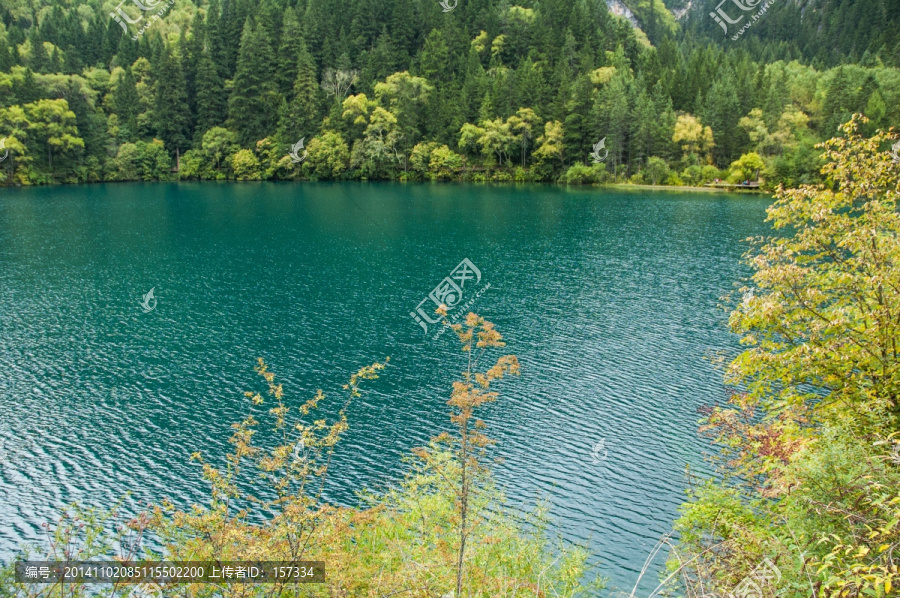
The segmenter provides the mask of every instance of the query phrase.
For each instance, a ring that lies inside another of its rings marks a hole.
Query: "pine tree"
[[[186,36],[186,31],[182,30],[182,35],[179,41],[180,54],[186,82],[186,87],[190,103],[191,113],[196,115],[196,78],[198,65],[203,49],[206,38],[204,22],[202,14],[198,10],[191,23],[190,36]]]
[[[220,125],[225,119],[227,104],[224,91],[224,85],[213,59],[209,43],[202,52],[198,63],[195,83],[196,91],[196,117],[195,138],[202,139],[202,135],[212,127]]]
[[[106,128],[106,120],[101,111],[98,111],[90,99],[87,91],[73,78],[68,81],[66,92],[69,107],[76,117],[76,125],[79,136],[83,139],[85,146],[85,156],[94,158],[97,166],[101,164],[106,154],[106,143],[107,139]],[[100,173],[94,173],[93,176],[97,177]]]
[[[596,137],[597,132],[591,118],[591,111],[593,102],[591,81],[587,74],[581,74],[576,78],[571,87],[571,96],[566,106],[566,116],[564,122],[564,136],[563,141],[566,149],[565,161],[571,163],[579,161],[584,162],[589,154],[591,145],[603,137]],[[587,70],[582,72],[591,72]]]
[[[13,58],[6,39],[0,37],[0,72],[5,72],[10,71],[14,63]]]
[[[296,69],[297,74],[291,96],[291,101],[286,103],[279,122],[279,138],[282,143],[294,143],[301,137],[311,137],[316,133],[321,122],[322,91],[319,85],[313,60],[305,45],[301,39]]]
[[[123,31],[119,24],[109,18],[103,38],[100,54],[97,61],[104,65],[109,65],[118,48],[120,39],[123,35]]]
[[[119,44],[114,61],[116,65],[125,68],[132,66],[138,57],[138,43],[132,40],[130,36],[124,35],[120,38]]]
[[[235,75],[239,53],[239,47],[234,40],[243,40],[243,31],[248,20],[247,12],[239,0],[223,0],[219,25],[220,47],[218,48],[222,53],[221,74],[224,79],[231,79]]]
[[[37,28],[32,28],[29,40],[31,47],[31,55],[29,63],[31,70],[37,73],[42,73],[53,72],[48,70],[49,63],[50,59],[44,46],[42,41],[39,36]]]
[[[119,120],[120,132],[120,137],[126,141],[135,138],[137,131],[137,117],[141,107],[134,76],[129,66],[120,78],[113,94],[113,103]]]
[[[293,8],[289,8],[285,12],[280,46],[276,58],[277,65],[276,74],[279,90],[284,96],[289,96],[296,80],[298,72],[298,62],[302,46],[306,52],[301,24]]]
[[[597,95],[593,110],[593,120],[599,124],[598,138],[606,138],[605,146],[608,151],[607,163],[612,165],[615,174],[624,154],[628,124],[629,107],[628,102],[628,85],[624,74],[618,72],[603,88]]]
[[[654,140],[654,128],[658,117],[653,101],[647,92],[642,78],[638,78],[632,87],[631,94],[631,101],[632,109],[630,121],[629,146],[629,161],[634,164],[641,164],[652,155]]]
[[[41,98],[41,92],[36,82],[33,71],[29,68],[26,68],[21,85],[14,80],[13,85],[13,96],[14,100],[11,104],[18,104],[22,105],[34,102]]]
[[[228,123],[230,128],[237,132],[239,141],[245,147],[250,147],[272,132],[277,121],[277,111],[282,99],[278,92],[274,81],[272,47],[249,18],[241,37],[237,68],[235,74],[232,93],[228,101]]]
[[[209,51],[211,59],[218,69],[218,73],[223,80],[230,77],[227,67],[228,57],[221,18],[221,12],[219,0],[211,0],[207,10],[206,23],[206,46]]]
[[[167,48],[164,52],[158,69],[157,90],[154,107],[154,117],[157,133],[169,151],[178,154],[187,147],[190,133],[190,114],[184,74],[179,59]]]
[[[714,155],[716,163],[719,167],[724,167],[739,157],[741,147],[745,145],[748,140],[746,133],[737,126],[742,114],[733,72],[729,66],[721,71],[705,98],[701,122],[711,127],[716,144]]]

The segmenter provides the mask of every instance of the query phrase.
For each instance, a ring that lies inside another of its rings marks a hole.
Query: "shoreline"
[[[274,183],[278,184],[291,183],[341,183],[345,182],[366,183],[427,184],[450,185],[468,184],[475,185],[501,185],[506,186],[531,185],[552,186],[579,189],[602,188],[719,193],[746,193],[771,195],[770,192],[757,188],[746,188],[736,187],[732,188],[618,183],[598,183],[578,185],[571,185],[557,182],[539,181],[518,182],[512,181],[441,181],[427,180],[417,181],[391,179],[387,180],[353,179],[299,180],[240,180],[179,179],[175,180],[155,180],[151,181],[137,180],[118,180],[25,185],[21,184],[7,185],[0,185],[0,189],[15,189],[84,186],[108,184],[152,184],[156,183],[167,184],[175,183],[232,184]]]
[[[714,193],[718,192],[725,193],[733,193],[735,192],[761,194],[768,194],[770,193],[759,188],[745,188],[737,187],[733,188],[713,187],[682,186],[668,185],[654,185],[640,184],[618,183],[612,183],[614,184],[598,185],[619,188],[628,188],[658,190],[671,190],[698,191]]]

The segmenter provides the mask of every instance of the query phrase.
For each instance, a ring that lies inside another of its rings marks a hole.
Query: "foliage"
[[[256,155],[251,150],[245,149],[241,149],[232,156],[230,161],[232,170],[237,180],[258,180],[261,176],[260,162]]]
[[[241,149],[253,151],[261,165],[243,169],[241,178],[408,178],[559,181],[575,163],[588,161],[593,145],[606,138],[608,168],[614,180],[651,180],[644,169],[649,157],[661,158],[676,173],[659,180],[695,183],[711,180],[686,169],[707,164],[723,168],[754,151],[767,163],[761,173],[768,188],[821,181],[815,143],[830,136],[852,111],[866,111],[875,127],[897,122],[900,112],[899,38],[887,29],[877,35],[837,36],[870,51],[810,50],[787,41],[720,46],[704,39],[719,26],[705,16],[677,24],[659,0],[627,0],[640,30],[612,17],[606,6],[553,0],[542,6],[515,6],[495,0],[448,15],[439,6],[394,0],[375,8],[361,0],[318,0],[313,6],[275,8],[274,4],[226,0],[201,5],[188,1],[173,6],[159,19],[142,16],[136,6],[126,7],[132,19],[142,18],[126,32],[103,10],[84,0],[54,5],[13,1],[0,8],[0,131],[14,154],[3,167],[5,184],[96,181],[119,176],[119,146],[160,139],[185,178],[236,178],[230,159]],[[289,161],[287,149],[303,137],[308,145],[325,131],[340,134],[351,156],[345,166],[298,167]],[[61,137],[12,111],[43,102],[66,102],[75,120],[51,117],[66,130]],[[213,165],[203,145],[206,133],[221,126],[234,134],[239,147]],[[411,168],[412,150],[421,143],[446,146],[446,166]],[[781,6],[765,16],[747,35],[765,37]],[[894,21],[870,0],[860,0],[881,23]],[[800,31],[822,16],[818,13],[795,27]],[[815,63],[794,60],[804,54],[817,57]],[[700,37],[682,36],[682,25]],[[829,5],[822,13],[845,11]],[[856,12],[849,21],[864,23]]]
[[[900,585],[897,551],[900,543],[900,414],[898,367],[900,292],[900,215],[897,210],[900,174],[885,147],[896,139],[895,134],[878,131],[868,138],[860,133],[868,120],[858,115],[841,128],[846,135],[824,143],[822,175],[828,183],[780,190],[767,218],[782,236],[756,240],[746,259],[753,270],[752,286],[741,288],[742,298],[730,315],[730,325],[747,348],[728,365],[726,380],[743,391],[734,393],[727,408],[710,408],[701,431],[710,435],[722,450],[716,460],[721,476],[695,487],[678,523],[681,555],[670,561],[685,586],[725,592],[739,583],[766,557],[780,569],[782,577],[763,589],[770,596],[888,596]],[[679,570],[680,563],[690,560],[692,564]]]
[[[730,182],[738,183],[744,181],[752,181],[756,180],[758,174],[766,165],[764,161],[760,155],[754,152],[742,155],[739,159],[731,163],[729,179]]]
[[[164,180],[170,177],[172,162],[161,140],[154,140],[150,143],[139,141],[132,143],[125,143],[119,147],[116,157],[110,162],[113,170],[110,174],[111,180],[126,181],[141,181]]]
[[[466,363],[461,379],[455,382],[448,403],[456,434],[442,434],[415,452],[401,481],[382,493],[362,492],[360,508],[339,507],[325,501],[326,487],[339,441],[349,428],[349,414],[364,382],[378,378],[389,360],[368,365],[351,375],[333,418],[318,414],[328,408],[329,399],[321,390],[295,407],[262,359],[256,369],[264,381],[264,392],[246,392],[250,412],[241,422],[232,424],[231,451],[224,460],[195,453],[191,459],[200,465],[211,492],[208,504],[181,510],[167,500],[123,522],[115,509],[107,512],[70,509],[55,525],[44,551],[34,546],[27,555],[73,560],[153,557],[144,547],[149,539],[160,546],[165,559],[179,561],[273,560],[278,561],[317,560],[327,562],[326,583],[304,585],[302,592],[280,585],[229,585],[224,595],[382,596],[400,594],[423,598],[451,594],[489,598],[516,591],[565,597],[594,596],[602,587],[602,579],[585,584],[587,551],[551,540],[545,506],[528,513],[509,508],[491,478],[488,452],[492,443],[484,434],[484,423],[475,417],[478,407],[499,398],[494,386],[506,376],[519,373],[515,356],[500,356],[492,367],[478,367],[485,354],[503,346],[502,338],[490,322],[470,313],[463,324],[453,325]],[[9,564],[0,570],[0,594],[13,598],[51,598],[54,587],[16,583]],[[207,585],[193,584],[160,588],[163,596],[202,597],[215,590]],[[84,584],[71,584],[65,589],[72,598],[84,598],[90,594]],[[120,588],[100,592],[112,598]]]
[[[646,175],[651,184],[655,185],[667,179],[669,174],[669,167],[663,159],[654,156],[647,159]]]
[[[606,165],[602,163],[598,164],[585,165],[579,162],[568,168],[563,177],[563,181],[567,184],[573,185],[604,183],[607,179]]]
[[[350,160],[350,154],[346,144],[340,134],[332,131],[326,131],[320,136],[309,142],[308,149],[308,155],[303,167],[314,176],[320,178],[337,178],[345,171]]]

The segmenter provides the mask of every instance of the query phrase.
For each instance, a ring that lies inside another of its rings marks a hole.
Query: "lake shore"
[[[666,185],[635,184],[629,183],[601,183],[578,185],[546,181],[531,181],[526,183],[511,181],[470,181],[394,180],[374,181],[367,179],[329,180],[251,180],[214,180],[190,178],[165,181],[122,181],[116,180],[81,182],[61,182],[49,184],[27,185],[17,184],[0,186],[0,188],[59,187],[102,184],[123,184],[147,182],[192,183],[255,183],[266,182],[285,183],[356,182],[365,183],[378,182],[448,184],[489,184],[501,186],[515,186],[523,184],[573,187],[648,190],[719,193],[732,193],[771,194],[771,192],[757,188],[735,187],[731,188]]]
[[[758,188],[750,188],[736,187],[732,188],[718,187],[677,186],[669,185],[652,185],[642,184],[617,183],[613,184],[604,184],[599,186],[620,189],[627,189],[631,188],[636,189],[675,191],[695,191],[715,193],[717,192],[724,193],[730,193],[737,192],[757,194],[769,194],[769,192]]]

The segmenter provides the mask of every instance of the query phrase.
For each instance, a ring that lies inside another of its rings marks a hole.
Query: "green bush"
[[[736,389],[727,406],[710,408],[701,428],[719,448],[716,477],[695,485],[676,525],[680,538],[677,557],[669,563],[674,573],[690,562],[682,578],[695,587],[683,590],[723,595],[733,591],[766,558],[781,571],[763,588],[766,596],[882,597],[896,595],[900,582],[896,551],[900,541],[900,346],[900,228],[900,174],[886,149],[896,138],[882,131],[867,139],[858,133],[866,119],[856,116],[842,128],[846,136],[823,143],[826,161],[820,173],[829,183],[778,190],[767,216],[774,229],[771,237],[756,240],[746,259],[753,276],[734,305],[728,323],[745,348],[726,368],[726,382]],[[733,165],[742,177],[761,160],[749,154]]]
[[[691,165],[682,171],[680,177],[687,185],[698,186],[703,180],[703,175],[702,168],[698,165]]]
[[[438,180],[443,179],[449,180],[454,178],[459,170],[464,166],[465,162],[464,157],[454,152],[446,145],[442,145],[432,150],[428,165],[428,171],[432,179]]]
[[[325,179],[338,179],[347,169],[350,162],[350,151],[341,134],[333,131],[325,131],[311,140],[307,148],[308,154],[303,166],[304,171],[310,173],[314,178]]]
[[[250,149],[241,149],[231,157],[231,167],[237,180],[259,180],[261,177],[260,161]]]
[[[645,173],[645,177],[649,180],[652,185],[656,185],[663,181],[667,181],[670,171],[669,166],[662,158],[656,157],[648,157]]]
[[[112,159],[110,164],[112,177],[116,180],[123,181],[138,181],[169,180],[172,176],[172,161],[160,140],[154,140],[150,143],[140,141],[133,143],[126,143],[119,146],[116,157]]]
[[[606,182],[609,178],[606,169],[606,165],[603,163],[587,166],[580,162],[575,162],[566,172],[562,178],[562,182],[571,185],[594,184]]]
[[[685,184],[682,180],[676,173],[673,172],[669,174],[666,180],[666,185],[678,186],[682,186]]]

